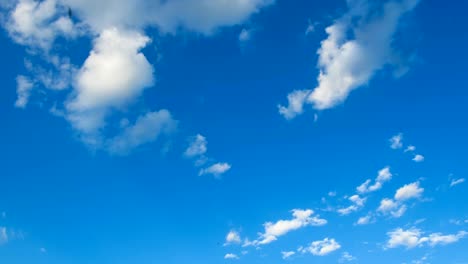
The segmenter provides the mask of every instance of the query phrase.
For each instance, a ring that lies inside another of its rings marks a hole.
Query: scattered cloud
[[[411,228],[407,230],[400,228],[394,230],[387,233],[389,239],[386,245],[389,248],[404,247],[409,248],[413,248],[419,246],[428,245],[432,247],[439,245],[444,245],[454,243],[466,236],[468,232],[464,231],[461,231],[456,234],[444,235],[440,233],[432,233],[425,237],[423,232],[419,229],[415,228]]]
[[[296,254],[294,251],[283,251],[281,252],[282,256],[283,259],[287,259],[291,257]]]
[[[225,173],[226,172],[231,169],[231,165],[223,162],[224,163],[216,163],[206,168],[201,169],[199,172],[199,176],[206,175],[210,174],[216,177],[218,177]]]
[[[391,179],[393,175],[390,171],[390,167],[387,166],[380,170],[379,171],[377,176],[373,185],[370,185],[371,181],[370,179],[367,180],[362,184],[356,188],[357,191],[362,194],[362,193],[366,193],[375,191],[381,189],[384,183],[391,180]]]
[[[368,215],[360,217],[356,222],[356,225],[366,225],[372,223],[374,220],[372,215],[370,214],[368,214]]]
[[[207,145],[208,143],[205,137],[199,134],[195,136],[190,138],[190,142],[188,148],[184,151],[184,156],[188,158],[192,158],[196,159],[195,164],[196,166],[200,166],[206,163],[208,158],[204,155],[207,151]]]
[[[343,252],[343,253],[340,259],[339,260],[340,263],[349,262],[356,260],[356,257],[352,256],[349,252]]]
[[[0,245],[7,243],[9,238],[7,232],[7,228],[5,227],[0,226]]]
[[[17,90],[16,88],[17,94],[17,99],[15,102],[15,107],[20,108],[25,108],[28,103],[30,95],[31,95],[31,91],[34,86],[33,82],[27,77],[22,75],[18,75],[16,79],[17,85]]]
[[[327,224],[327,220],[321,219],[319,215],[313,217],[314,211],[310,209],[303,210],[301,209],[295,209],[291,211],[293,218],[288,220],[280,220],[274,223],[272,222],[266,222],[264,225],[264,233],[260,233],[259,238],[253,241],[249,241],[247,240],[244,246],[255,246],[268,244],[276,240],[280,237],[292,231],[309,226],[322,226]]]
[[[66,15],[65,6],[61,4],[56,0],[35,1],[31,0],[19,0],[11,12],[5,26],[11,38],[18,43],[27,46],[32,49],[41,49],[47,53],[51,48],[54,41],[59,37],[66,37],[68,38],[76,36],[79,31],[71,19]]]
[[[315,32],[316,30],[317,23],[313,23],[309,18],[308,22],[307,29],[306,27],[305,34],[306,36]]]
[[[292,119],[298,115],[303,113],[304,109],[304,105],[311,91],[307,90],[296,90],[287,95],[288,105],[287,107],[280,105],[278,105],[279,112],[284,118],[288,120]]]
[[[414,198],[420,198],[420,197],[424,191],[424,188],[419,187],[420,183],[418,182],[413,182],[415,183],[407,184],[397,190],[394,197],[397,201],[403,201]]]
[[[369,83],[374,74],[385,66],[392,64],[392,59],[395,55],[393,37],[398,28],[400,18],[405,14],[413,10],[419,0],[406,0],[402,1],[390,1],[383,4],[380,14],[375,16],[375,5],[367,4],[363,1],[348,1],[349,11],[324,30],[329,36],[321,42],[321,46],[318,51],[319,58],[318,67],[320,72],[317,78],[318,84],[316,88],[312,90],[295,91],[288,96],[288,107],[279,106],[279,111],[285,118],[290,119],[303,112],[303,104],[311,104],[317,110],[323,110],[331,108],[345,101],[350,92]]]
[[[236,231],[232,230],[227,234],[226,239],[226,241],[224,245],[235,244],[239,244],[241,243],[241,239],[240,234]]]
[[[15,105],[21,109],[27,106],[32,88],[41,90],[48,98],[46,108],[69,122],[83,142],[93,149],[107,149],[114,137],[127,132],[119,132],[119,120],[135,116],[147,116],[151,112],[133,114],[130,107],[142,96],[143,91],[154,86],[155,74],[154,68],[142,51],[153,40],[144,33],[147,28],[158,28],[157,39],[184,31],[195,32],[205,36],[214,35],[219,28],[244,24],[253,14],[258,13],[261,9],[273,4],[275,0],[256,0],[250,1],[238,0],[228,1],[220,0],[208,1],[188,0],[158,1],[135,0],[131,2],[107,0],[100,1],[56,0],[21,0],[1,3],[0,16],[4,27],[13,41],[24,46],[33,59],[26,58],[25,66],[31,76],[19,75],[17,81],[17,90],[18,96]],[[93,38],[93,46],[88,57],[81,66],[77,66],[65,56],[62,43],[58,44],[59,39],[68,44],[82,37]],[[64,90],[64,96],[55,96],[51,90]],[[144,144],[152,141],[144,138],[136,140]],[[138,146],[141,144],[129,143],[125,147]],[[71,18],[68,13],[69,8],[74,11]],[[144,137],[152,132],[146,130]],[[106,10],[104,16],[101,10]]]
[[[353,203],[353,204],[345,208],[341,208],[337,210],[338,213],[342,215],[347,215],[358,210],[363,207],[366,201],[366,198],[362,198],[358,195],[354,195],[350,197],[347,199]]]
[[[252,37],[253,31],[254,30],[250,29],[243,28],[239,34],[238,39],[241,46],[245,45]]]
[[[239,259],[239,258],[236,254],[230,253],[229,253],[225,255],[224,258],[225,259]]]
[[[401,149],[403,146],[403,134],[401,133],[398,134],[393,136],[389,139],[390,143],[390,148],[395,149]]]
[[[329,254],[341,248],[341,246],[335,239],[325,238],[325,239],[312,242],[308,247],[301,248],[300,251],[302,253],[310,253],[316,256],[324,256]]]
[[[389,214],[396,218],[400,217],[406,212],[407,208],[405,201],[412,199],[416,199],[421,197],[423,192],[424,192],[424,188],[420,187],[420,182],[416,182],[408,184],[403,186],[397,190],[394,196],[394,201],[393,199],[385,198],[381,200],[380,205],[376,211],[385,214]]]
[[[412,160],[416,162],[421,162],[425,160],[423,159],[425,159],[423,155],[417,154],[416,154]]]
[[[404,152],[414,152],[416,149],[416,147],[412,145],[409,145],[405,150]]]
[[[452,179],[450,185],[450,187],[452,187],[465,182],[465,179],[464,178],[461,178],[457,179]]]
[[[167,110],[162,110],[155,112],[148,112],[143,116],[139,117],[133,125],[128,125],[124,127],[121,133],[108,141],[108,149],[111,153],[120,154],[126,154],[131,150],[139,146],[156,140],[160,136],[172,133],[177,128],[177,121],[175,121]]]

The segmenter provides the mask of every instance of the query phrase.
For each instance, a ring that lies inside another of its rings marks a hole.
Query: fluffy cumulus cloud
[[[392,176],[393,176],[391,172],[390,171],[390,167],[387,166],[380,170],[379,171],[374,183],[374,184],[371,185],[371,180],[369,179],[367,180],[362,184],[356,188],[359,193],[366,193],[375,191],[381,189],[384,183],[391,180]]]
[[[403,201],[414,198],[418,198],[421,197],[422,193],[424,192],[424,188],[420,187],[420,183],[419,182],[415,182],[413,183],[404,185],[396,191],[394,198],[398,201]]]
[[[20,44],[25,45],[32,49],[40,49],[44,51],[49,51],[55,39],[61,36],[66,37],[75,37],[79,32],[75,25],[68,16],[65,7],[59,3],[59,0],[47,0],[43,1],[27,0],[19,0],[14,8],[11,12],[6,24],[6,28],[9,34],[14,41]]]
[[[225,173],[231,169],[231,165],[228,163],[222,162],[218,162],[220,163],[216,163],[206,168],[201,169],[199,172],[199,176],[206,175],[210,174],[216,177],[218,177]]]
[[[185,156],[190,158],[197,157],[204,155],[207,151],[207,142],[206,137],[203,136],[199,134],[198,134],[192,138],[188,147],[184,153]]]
[[[224,259],[239,259],[239,257],[235,254],[231,253],[227,253],[224,257]]]
[[[264,232],[260,234],[259,239],[252,241],[246,241],[245,246],[249,246],[251,245],[255,246],[268,244],[276,240],[280,237],[292,231],[300,229],[309,226],[322,226],[327,224],[327,220],[323,219],[318,215],[313,217],[314,211],[310,209],[303,210],[301,209],[295,209],[291,211],[293,218],[288,220],[280,220],[276,222],[266,222],[264,225]]]
[[[366,1],[360,0],[356,1],[348,1],[349,11],[340,18],[336,20],[334,24],[326,28],[327,38],[321,42],[321,46],[318,51],[319,58],[318,65],[320,71],[317,79],[318,83],[315,89],[298,91],[293,92],[288,98],[288,107],[279,106],[279,112],[288,119],[302,113],[304,104],[310,104],[317,110],[329,109],[343,102],[354,89],[367,84],[375,73],[386,65],[392,64],[395,54],[392,41],[402,16],[415,8],[419,0],[387,1],[382,5],[382,12],[377,15],[374,11],[375,6],[370,4]]]
[[[316,256],[324,256],[329,254],[341,248],[341,246],[335,239],[325,238],[325,239],[312,242],[308,247],[306,247],[300,248],[300,252],[303,253],[310,253]]]
[[[393,136],[389,139],[390,144],[390,148],[395,149],[401,149],[403,146],[403,134],[401,133],[398,134]]]
[[[153,26],[164,32],[177,33],[178,29],[183,29],[198,32],[204,34],[212,34],[217,29],[221,27],[231,26],[240,24],[244,22],[253,14],[258,12],[264,7],[271,5],[275,1],[271,0],[253,0],[249,1],[241,0],[214,0],[210,1],[188,0],[160,0],[152,1],[136,0],[131,2],[123,0],[103,0],[98,2],[87,0],[60,0],[65,5],[71,7],[72,10],[95,31],[100,31],[111,26],[141,28],[148,26]]]
[[[423,162],[425,158],[424,156],[420,154],[416,154],[413,159],[413,161],[418,162]]]
[[[226,235],[226,239],[225,245],[234,244],[239,244],[241,243],[241,239],[240,235],[237,231],[233,230],[232,230]]]
[[[359,220],[356,221],[356,225],[366,225],[372,222],[373,220],[372,215],[368,214],[370,215],[363,216],[357,219]]]
[[[420,246],[428,245],[432,247],[439,245],[445,245],[457,242],[458,241],[468,235],[468,232],[464,231],[459,231],[458,233],[454,234],[445,235],[440,233],[432,233],[425,236],[421,230],[416,228],[412,228],[405,230],[401,228],[398,228],[387,233],[389,239],[387,242],[386,247],[391,248],[401,247],[412,248]]]
[[[0,6],[0,20],[13,41],[26,47],[31,57],[35,55],[38,60],[27,60],[26,66],[30,76],[19,76],[17,80],[17,91],[18,97],[15,105],[20,108],[27,107],[32,87],[44,90],[46,94],[53,90],[66,90],[66,96],[56,97],[52,94],[49,107],[53,113],[68,120],[77,133],[79,138],[89,146],[113,151],[128,149],[153,141],[159,129],[144,121],[169,110],[147,111],[133,114],[130,107],[142,94],[145,89],[154,86],[154,67],[141,50],[153,40],[144,31],[151,26],[159,30],[158,39],[168,33],[175,34],[182,30],[195,32],[204,35],[213,35],[219,28],[242,24],[263,8],[273,4],[274,0],[216,0],[212,1],[182,0],[133,1],[115,0],[92,1],[88,0],[4,0]],[[93,38],[93,48],[84,62],[71,62],[62,52],[57,40],[62,39],[67,43],[81,37]],[[227,170],[226,164],[216,164],[204,171],[208,173],[220,173]],[[120,126],[121,120],[132,119],[136,120],[135,127]],[[126,141],[122,137],[141,135],[142,139]],[[150,137],[151,131],[141,132],[144,127],[157,130]],[[47,65],[52,65],[51,69],[47,69]],[[35,61],[34,65],[29,61]]]
[[[411,199],[417,199],[421,197],[425,189],[421,187],[419,182],[415,182],[413,183],[407,184],[398,189],[394,195],[394,199],[386,198],[382,199],[378,208],[377,211],[385,215],[390,215],[396,218],[400,217],[406,212],[407,208],[405,202]]]
[[[348,200],[353,203],[350,206],[343,208],[338,209],[337,212],[342,215],[347,215],[358,210],[363,207],[367,199],[365,198],[363,198],[358,195],[354,195],[350,197],[349,196]]]
[[[153,83],[153,68],[146,58],[140,51],[151,39],[136,32],[120,30],[116,28],[112,28],[103,31],[95,41],[93,49],[76,76],[75,90],[75,94],[66,104],[67,114],[67,118],[75,129],[79,131],[86,136],[94,134],[102,128],[105,124],[105,118],[113,108],[117,109],[125,106],[141,94],[144,89],[150,87]]]

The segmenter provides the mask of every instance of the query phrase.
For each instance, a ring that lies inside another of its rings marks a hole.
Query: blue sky
[[[468,58],[465,5],[425,0],[351,1],[262,0],[208,1],[182,0],[158,1],[0,0],[2,57],[0,109],[3,123],[0,133],[0,263],[30,264],[227,263],[468,263],[467,153],[468,81],[464,64]]]

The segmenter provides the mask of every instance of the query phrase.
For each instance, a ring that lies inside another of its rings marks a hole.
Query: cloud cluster
[[[149,27],[155,28],[161,33],[157,37],[163,37],[167,34],[177,34],[182,31],[194,32],[203,35],[213,35],[219,28],[242,24],[263,8],[273,4],[274,0],[234,0],[230,1],[222,0],[205,1],[191,0],[160,0],[152,1],[138,0],[134,1],[116,0],[93,1],[89,0],[13,0],[7,2],[3,1],[0,7],[2,23],[13,41],[26,47],[32,56],[36,56],[40,60],[27,60],[26,66],[30,76],[22,75],[17,77],[17,89],[18,97],[15,104],[18,108],[25,108],[31,98],[32,89],[44,89],[45,94],[58,89],[66,91],[66,96],[51,96],[51,112],[66,119],[77,132],[78,138],[94,149],[102,149],[112,152],[124,153],[158,137],[162,127],[169,127],[176,123],[167,109],[149,110],[135,114],[131,111],[131,107],[142,95],[145,90],[154,86],[155,74],[154,67],[142,51],[153,39],[144,32]],[[62,39],[67,43],[81,37],[93,38],[93,48],[84,62],[71,63],[57,45],[57,40]],[[220,174],[228,169],[226,165],[221,163],[205,169],[204,173]],[[133,122],[128,119],[133,119],[136,127],[129,127],[124,124]],[[159,116],[160,123],[156,124],[155,114]],[[142,132],[143,128],[156,129]],[[46,65],[52,65],[51,69],[46,70]],[[141,135],[141,139],[134,138]]]
[[[387,166],[380,170],[379,171],[374,183],[374,184],[370,185],[371,181],[370,179],[367,180],[362,184],[356,188],[357,191],[362,194],[364,193],[373,192],[382,188],[383,184],[388,181],[390,181],[393,175],[390,171],[390,167]]]
[[[285,118],[290,119],[302,113],[305,104],[310,104],[317,110],[329,109],[345,101],[351,92],[359,87],[367,84],[375,73],[380,70],[386,65],[392,64],[392,58],[395,57],[395,53],[392,40],[394,35],[397,31],[401,17],[415,8],[419,0],[387,1],[381,6],[382,12],[375,16],[375,7],[366,1],[359,0],[357,1],[348,1],[349,11],[331,25],[325,29],[328,37],[321,42],[321,46],[318,51],[319,59],[318,63],[319,73],[317,80],[318,84],[313,90],[297,90],[288,95],[288,106],[279,106],[279,111]]]
[[[405,230],[401,228],[398,228],[387,233],[389,239],[386,244],[386,247],[391,248],[401,247],[412,248],[419,246],[428,245],[432,247],[439,245],[444,245],[454,243],[468,235],[468,232],[464,231],[460,231],[455,234],[444,235],[440,233],[432,233],[426,236],[422,235],[424,234],[421,230],[416,228],[412,228]]]
[[[256,246],[268,244],[276,240],[280,237],[292,231],[302,228],[310,226],[322,226],[327,224],[327,220],[323,219],[318,215],[313,217],[314,211],[310,209],[303,210],[301,209],[295,209],[291,211],[293,218],[288,220],[280,220],[276,222],[266,222],[264,225],[264,232],[260,234],[258,239],[253,241],[249,241],[247,240],[244,244],[244,246]]]
[[[210,159],[205,155],[208,149],[207,146],[208,143],[206,137],[202,136],[201,134],[197,134],[189,139],[190,140],[189,145],[185,151],[184,156],[191,159],[195,159],[195,166],[199,167],[205,165]],[[212,164],[207,167],[200,169],[198,175],[200,176],[210,174],[216,177],[220,176],[231,169],[231,164],[224,162],[218,162]]]
[[[419,182],[415,182],[413,183],[407,184],[398,189],[395,194],[393,199],[385,198],[381,200],[380,205],[376,211],[386,215],[390,215],[393,217],[398,218],[402,216],[406,212],[407,208],[405,201],[412,199],[420,198],[425,189],[421,187]]]
[[[311,244],[307,247],[302,247],[298,250],[302,253],[310,253],[316,256],[324,256],[329,254],[341,248],[341,246],[335,239],[325,238],[326,239],[311,242]]]
[[[226,236],[226,241],[224,245],[235,244],[239,244],[241,243],[241,239],[240,235],[237,231],[233,230],[231,230]]]
[[[358,195],[354,195],[348,198],[348,200],[352,202],[352,205],[351,205],[347,207],[338,209],[337,212],[342,215],[347,215],[358,210],[363,207],[367,199],[368,198],[362,198]]]
[[[403,133],[399,133],[399,134],[392,136],[389,140],[391,150],[392,149],[402,149],[404,145],[403,142]],[[409,153],[414,156],[413,157],[412,161],[419,163],[424,161],[425,157],[423,155],[415,153],[416,149],[417,148],[413,145],[409,145],[405,148],[404,153]]]

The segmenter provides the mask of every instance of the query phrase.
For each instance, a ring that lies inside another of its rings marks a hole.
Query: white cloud
[[[420,187],[420,182],[412,182],[414,183],[407,184],[399,188],[396,192],[394,196],[394,201],[393,199],[385,198],[381,200],[380,205],[377,210],[379,212],[383,214],[389,214],[396,218],[400,217],[406,212],[407,208],[405,201],[412,199],[420,198],[424,192],[424,188]]]
[[[249,41],[251,39],[252,35],[252,30],[249,30],[245,28],[243,29],[242,29],[238,37],[240,44],[242,45]]]
[[[312,242],[308,247],[302,248],[301,252],[303,253],[307,253],[307,252],[317,256],[324,256],[329,254],[341,248],[341,245],[333,239],[325,238],[325,239],[317,241]]]
[[[412,145],[411,145],[407,147],[404,152],[414,152],[416,149],[416,147]]]
[[[372,219],[372,215],[369,214],[369,215],[364,216],[359,218],[356,223],[358,225],[366,225],[372,222],[373,218]]]
[[[196,136],[192,138],[190,143],[189,146],[184,153],[185,156],[191,158],[204,155],[207,151],[207,142],[206,137],[203,136],[199,134],[196,135]]]
[[[425,160],[423,159],[425,159],[423,155],[417,154],[416,154],[412,160],[416,162],[421,162]]]
[[[4,227],[0,226],[0,245],[4,244],[8,242],[8,236],[6,227]]]
[[[239,233],[237,231],[231,230],[226,236],[226,241],[224,245],[235,244],[239,244],[241,243],[241,239]]]
[[[65,7],[56,0],[34,1],[36,0],[19,0],[14,8],[11,12],[5,26],[11,37],[15,41],[20,44],[28,46],[31,48],[39,48],[48,52],[56,38],[60,36],[71,37],[78,35],[78,30],[68,16],[66,16]]]
[[[151,1],[137,0],[130,2],[123,0],[104,0],[97,2],[82,0],[62,0],[65,4],[75,10],[82,20],[86,21],[95,31],[100,31],[105,28],[112,26],[126,26],[140,28],[147,26],[155,26],[163,32],[177,33],[180,28],[205,34],[212,34],[217,28],[241,24],[247,20],[252,14],[257,13],[260,9],[275,2],[271,0],[254,0],[250,1],[240,0],[214,0],[210,1],[188,0],[173,0],[169,1],[163,0]],[[106,10],[105,15],[101,10]]]
[[[387,233],[388,236],[390,237],[387,243],[387,247],[392,248],[398,247],[400,246],[404,246],[408,248],[413,248],[421,244],[421,231],[418,229],[413,228],[408,230],[404,230],[400,228],[399,228]]]
[[[287,259],[296,254],[295,253],[294,251],[286,251],[288,252],[283,251],[281,252],[282,256],[283,259]]]
[[[450,187],[453,187],[454,186],[462,183],[466,181],[465,180],[464,178],[459,178],[461,179],[453,179],[450,184]]]
[[[391,180],[392,176],[393,176],[391,172],[390,171],[390,167],[387,166],[380,170],[379,171],[377,176],[373,185],[370,185],[371,181],[370,179],[367,180],[362,184],[355,189],[360,193],[366,193],[375,191],[381,189],[384,183]]]
[[[389,237],[387,244],[387,248],[394,248],[402,246],[408,248],[413,248],[417,246],[422,246],[426,244],[432,247],[439,245],[444,245],[454,243],[466,236],[468,232],[461,231],[456,234],[444,235],[440,233],[432,233],[427,236],[423,236],[423,232],[419,229],[415,228],[411,228],[407,230],[403,230],[402,228],[398,228],[394,230],[387,233]]]
[[[153,85],[153,68],[144,55],[140,50],[146,46],[151,40],[147,37],[137,32],[121,30],[116,28],[111,28],[103,31],[95,41],[93,49],[78,73],[76,81],[76,96],[67,104],[67,108],[73,112],[79,112],[98,111],[108,107],[121,107],[128,103],[140,94],[146,88]],[[99,127],[100,123],[95,125]]]
[[[380,205],[377,210],[377,211],[382,213],[385,214],[389,214],[394,217],[397,218],[401,217],[406,211],[407,209],[406,205],[388,198],[384,198],[383,200],[382,198]]]
[[[337,195],[336,191],[330,191],[329,193],[328,191],[328,196],[333,197],[335,197]]]
[[[305,34],[306,36],[315,32],[317,23],[312,23],[312,21],[310,20],[308,20],[308,25],[305,31]]]
[[[352,256],[349,252],[343,252],[343,253],[340,259],[339,260],[340,263],[353,261],[356,260],[356,257]]]
[[[354,195],[350,197],[347,199],[353,203],[353,204],[345,208],[338,209],[337,212],[342,215],[347,215],[353,212],[358,210],[363,207],[366,201],[366,198],[362,198],[358,195]]]
[[[229,253],[225,255],[224,258],[225,259],[239,259],[239,258],[236,254],[230,253]]]
[[[160,135],[169,134],[175,130],[177,126],[177,121],[175,121],[167,110],[161,110],[156,112],[148,112],[143,116],[139,117],[133,125],[124,127],[124,128],[120,134],[109,140],[108,150],[113,153],[120,154],[126,154],[131,150],[141,145],[155,141]]]
[[[403,142],[402,144],[403,138],[403,134],[401,133],[398,134],[393,136],[389,139],[391,149],[399,149],[403,147]]]
[[[199,171],[199,176],[210,174],[215,175],[213,176],[218,177],[226,172],[231,169],[231,165],[227,163],[216,163],[212,165]]]
[[[255,246],[268,244],[278,239],[278,237],[282,236],[292,231],[309,226],[322,226],[327,224],[327,220],[321,219],[319,215],[313,217],[314,211],[310,209],[303,210],[301,209],[295,209],[290,212],[292,212],[293,218],[289,220],[280,220],[274,223],[272,222],[266,222],[264,225],[265,233],[261,233],[258,239],[253,241],[248,241],[243,245],[248,246],[252,245]]]
[[[331,108],[345,101],[351,91],[361,86],[368,84],[374,74],[386,65],[391,64],[394,53],[392,45],[393,36],[397,30],[400,19],[404,14],[412,10],[417,4],[419,0],[406,0],[402,1],[389,1],[383,5],[380,15],[376,16],[373,7],[364,1],[348,1],[349,11],[340,18],[332,25],[326,28],[328,38],[322,41],[318,51],[319,59],[318,66],[320,70],[317,87],[311,91],[303,89],[302,93],[307,95],[306,99],[297,100],[299,104],[312,104],[315,109],[322,110]],[[286,117],[291,118],[302,112],[302,106],[297,106],[280,107],[280,113]],[[295,91],[296,96],[299,91]]]
[[[307,98],[310,93],[310,90],[296,90],[287,95],[288,105],[287,107],[279,105],[278,104],[279,113],[285,118],[289,120],[292,119],[298,115],[303,113],[304,109],[304,105]]]
[[[30,94],[32,89],[34,85],[32,81],[27,77],[22,75],[18,75],[16,79],[17,85],[17,99],[15,103],[15,107],[20,108],[25,108],[29,100]]]
[[[29,67],[32,75],[29,82],[22,80],[18,88],[18,99],[16,105],[21,108],[27,104],[31,83],[44,85],[46,89],[63,90],[73,85],[73,91],[65,95],[66,101],[52,102],[54,112],[67,119],[78,133],[80,139],[93,148],[105,148],[114,135],[119,135],[118,124],[110,121],[116,119],[115,114],[134,116],[128,108],[145,90],[154,84],[153,67],[141,51],[152,40],[143,33],[149,27],[157,28],[161,34],[157,37],[163,37],[166,33],[177,34],[181,29],[208,35],[215,33],[218,28],[242,24],[261,9],[274,3],[274,0],[234,0],[230,1],[222,0],[205,1],[191,0],[158,0],[154,1],[138,0],[133,1],[119,0],[104,0],[100,1],[82,0],[20,0],[15,2],[3,0],[1,4],[0,17],[6,30],[14,41],[23,45],[34,54],[40,49],[46,56],[39,57],[40,61],[55,64],[52,70],[45,70],[42,65]],[[55,45],[56,39],[63,38],[68,45],[75,37],[85,35],[94,39],[94,46],[88,57],[79,70],[75,72],[73,63],[62,63],[64,59],[61,46]],[[73,17],[69,17],[69,7]]]
[[[403,201],[414,198],[419,198],[422,194],[424,192],[424,188],[419,187],[420,182],[413,182],[415,183],[407,184],[397,190],[394,198],[398,201]]]

